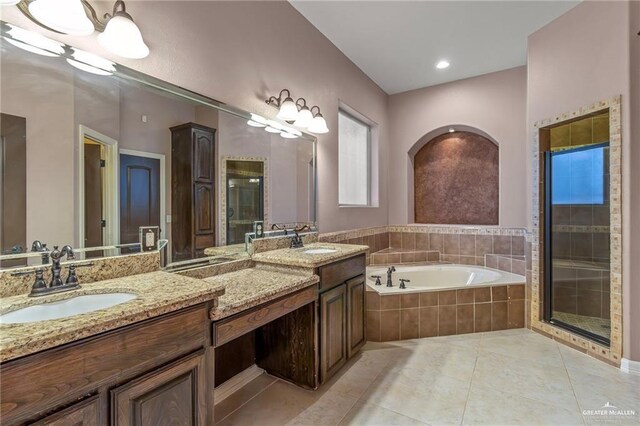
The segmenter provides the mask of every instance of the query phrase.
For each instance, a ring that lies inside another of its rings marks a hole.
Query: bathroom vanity
[[[208,277],[195,278],[161,271],[86,284],[79,290],[48,296],[58,300],[85,294],[126,291],[136,295],[136,299],[109,308],[72,317],[20,324],[2,324],[1,415],[3,424],[42,424],[55,425],[78,424],[146,425],[172,421],[176,424],[213,424],[216,351],[233,341],[253,332],[256,364],[270,373],[303,387],[316,389],[340,369],[365,342],[364,275],[366,246],[332,245],[332,253],[310,255],[288,249],[273,251],[269,258],[278,260],[279,264],[258,261],[251,267]],[[21,294],[4,300],[14,309],[40,302]],[[185,274],[198,275],[197,269]]]

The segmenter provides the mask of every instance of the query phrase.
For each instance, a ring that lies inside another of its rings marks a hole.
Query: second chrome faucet
[[[386,286],[389,287],[393,287],[392,278],[392,273],[396,271],[396,267],[392,266],[388,268],[387,273],[387,281]]]

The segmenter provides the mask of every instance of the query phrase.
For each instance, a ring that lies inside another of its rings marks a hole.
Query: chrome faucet
[[[392,273],[396,271],[396,267],[392,266],[388,268],[387,273],[387,282],[386,286],[388,287],[392,287],[393,286],[392,281]]]
[[[406,289],[406,283],[411,281],[409,279],[405,279],[401,278],[400,280],[399,278],[400,283],[399,288],[402,289]]]

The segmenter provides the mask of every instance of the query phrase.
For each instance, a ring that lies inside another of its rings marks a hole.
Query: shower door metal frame
[[[553,259],[552,242],[553,235],[552,228],[553,224],[552,217],[552,159],[553,151],[545,151],[544,154],[544,254],[544,263],[543,320],[551,324],[606,346],[610,347],[611,343],[610,338],[606,338],[565,322],[553,318],[553,270],[552,263]],[[588,148],[593,148],[606,146],[610,146],[609,142],[591,145]],[[606,192],[610,195],[609,188]]]

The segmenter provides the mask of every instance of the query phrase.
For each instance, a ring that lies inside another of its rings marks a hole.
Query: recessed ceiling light
[[[445,69],[449,67],[450,65],[450,63],[446,60],[441,60],[436,64],[436,68],[439,69]]]
[[[448,129],[449,133],[454,133],[455,131],[455,129],[454,128],[450,128]]]

